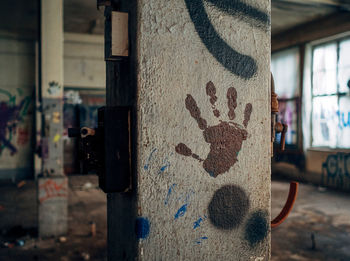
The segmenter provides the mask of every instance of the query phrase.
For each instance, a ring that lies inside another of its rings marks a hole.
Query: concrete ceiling
[[[38,17],[38,0],[15,0],[17,1],[9,0],[1,0],[0,17],[0,30],[2,31],[9,32],[14,34],[18,34],[35,35],[37,31]]]
[[[346,10],[350,11],[350,0],[272,0],[272,33],[273,35],[295,26],[321,17],[328,14],[342,10]],[[64,0],[64,31],[69,32],[103,34],[104,23],[103,8],[97,11],[96,4],[96,0]],[[9,31],[22,34],[34,34],[37,32],[38,18],[38,0],[2,0],[2,8],[0,8],[0,30]]]
[[[64,0],[64,30],[67,32],[88,33],[99,34],[104,34],[104,14],[103,12],[104,8],[100,8],[100,10],[97,10],[97,0]]]
[[[13,33],[28,36],[37,34],[39,7],[39,0],[1,0],[0,17],[0,30]],[[99,34],[103,34],[104,24],[103,8],[97,11],[96,0],[64,0],[64,31],[69,32]]]
[[[337,12],[342,11],[350,11],[350,0],[272,0],[272,12],[271,16],[272,26],[272,35],[279,33],[288,29],[296,26],[319,18],[326,15]]]

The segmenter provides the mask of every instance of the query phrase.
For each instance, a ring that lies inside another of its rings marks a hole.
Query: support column
[[[270,128],[270,0],[221,1],[187,0],[164,1],[160,0],[121,0],[113,9],[129,13],[129,56],[124,62],[107,62],[107,104],[111,106],[124,105],[135,105],[133,136],[134,144],[132,165],[134,169],[132,189],[126,193],[109,193],[108,198],[108,260],[212,260],[270,260]],[[111,8],[106,11],[106,29],[108,33]],[[107,157],[114,158],[118,156],[107,153]],[[111,40],[107,32],[106,42]]]
[[[41,70],[41,97],[42,119],[42,139],[41,143],[42,151],[42,172],[38,178],[39,226],[39,233],[40,237],[61,235],[67,233],[67,209],[68,183],[63,171],[63,143],[62,139],[63,129],[63,32],[63,0],[41,0],[41,43],[40,52],[41,62],[40,66]]]

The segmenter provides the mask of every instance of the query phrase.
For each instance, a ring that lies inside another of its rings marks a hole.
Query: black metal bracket
[[[98,109],[98,127],[95,129],[84,127],[80,129],[69,129],[68,132],[69,137],[75,137],[79,138],[79,148],[82,173],[86,174],[95,170],[99,178],[99,185],[102,190],[107,193],[114,192],[128,192],[131,188],[131,112],[131,107],[119,107],[103,107]]]

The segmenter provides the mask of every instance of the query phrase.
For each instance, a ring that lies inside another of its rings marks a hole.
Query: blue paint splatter
[[[160,170],[158,174],[160,174],[165,171],[169,166],[170,168],[170,162],[167,162],[165,166],[164,164],[160,169]]]
[[[157,150],[155,147],[150,154],[147,160],[145,166],[144,164],[144,169],[147,170],[149,169],[149,165],[153,155]]]
[[[163,163],[164,165],[160,167],[160,169],[158,173],[159,174],[163,173],[168,167],[170,167],[171,164],[170,163],[168,159],[168,157],[166,157],[163,161]],[[169,156],[173,155],[173,154],[172,152]]]
[[[202,242],[202,240],[206,240],[209,238],[205,236],[201,237],[200,238],[196,240],[196,244],[201,244]]]
[[[199,227],[200,227],[200,223],[206,219],[207,218],[205,215],[203,219],[201,216],[200,216],[198,220],[196,220],[193,224],[193,229],[195,229]]]
[[[200,227],[200,223],[204,220],[200,217],[198,220],[193,223],[193,229],[195,229],[199,227]]]
[[[187,210],[187,205],[189,204],[184,204],[184,205],[180,207],[174,217],[175,220],[179,218],[180,217],[184,216]]]
[[[170,197],[175,187],[176,186],[178,185],[174,183],[175,184],[172,184],[168,190],[168,192],[166,198],[164,202],[164,203],[166,206],[169,202]]]
[[[138,239],[144,239],[148,237],[150,230],[150,224],[148,219],[144,217],[140,217],[136,219],[135,225],[135,229],[136,235]]]

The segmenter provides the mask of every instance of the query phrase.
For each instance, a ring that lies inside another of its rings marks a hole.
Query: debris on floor
[[[17,184],[17,188],[19,188],[23,187],[26,183],[27,182],[23,180],[18,183]]]
[[[68,234],[53,238],[42,238],[38,237],[38,231],[36,186],[34,180],[27,180],[20,190],[12,184],[0,184],[0,206],[6,207],[6,212],[0,212],[0,261],[44,260],[57,261],[84,260],[105,261],[107,245],[106,194],[98,189],[98,177],[94,175],[86,175],[82,176],[69,176],[68,207],[69,211],[68,224]],[[84,184],[89,184],[84,187],[88,190],[83,190]]]

